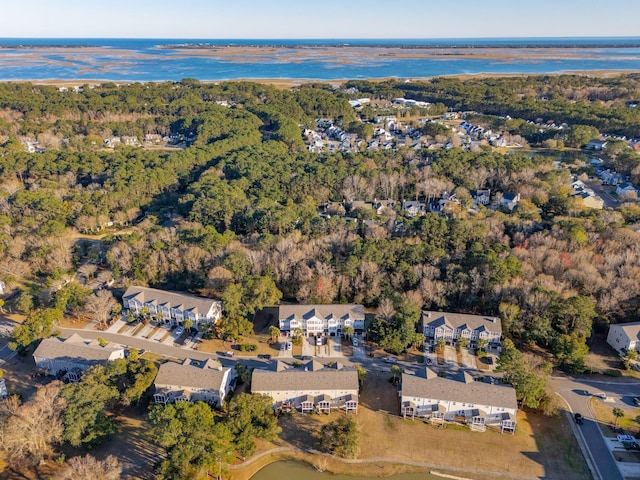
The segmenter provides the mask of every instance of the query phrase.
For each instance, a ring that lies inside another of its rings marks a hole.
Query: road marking
[[[568,401],[559,393],[555,392],[564,402],[566,404],[567,408],[566,416],[568,417],[569,425],[572,430],[582,452],[588,467],[591,472],[593,477],[598,480],[604,480],[600,472],[585,439],[581,429],[576,425],[574,420],[572,417],[573,411]]]

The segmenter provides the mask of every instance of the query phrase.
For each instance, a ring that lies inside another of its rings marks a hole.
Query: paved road
[[[631,405],[633,396],[640,396],[640,382],[630,380],[604,381],[585,379],[578,379],[567,377],[553,377],[551,382],[555,389],[568,403],[572,412],[581,413],[584,417],[584,423],[578,429],[583,441],[590,453],[592,463],[597,473],[602,480],[622,480],[623,478],[611,453],[607,446],[597,423],[593,418],[589,405],[592,394],[601,392],[614,401],[609,404],[613,407],[617,405],[627,408]]]
[[[586,420],[577,430],[583,445],[587,447],[597,474],[601,480],[624,480],[606,444],[597,424],[593,419],[589,409],[589,400],[594,392],[603,392],[614,399],[612,406],[618,405],[627,407],[632,404],[632,396],[640,396],[640,382],[624,380],[601,381],[566,377],[553,377],[552,383],[556,390],[568,403],[572,412],[581,412]],[[249,357],[236,357],[232,359],[223,356],[176,347],[157,342],[115,333],[61,328],[61,332],[65,337],[77,332],[88,339],[101,337],[114,342],[180,359],[187,357],[202,360],[215,357],[225,366],[233,366],[239,359],[248,366],[256,368],[265,368],[271,361]],[[367,370],[388,372],[392,366],[379,357],[373,358],[363,355],[358,355],[352,360],[363,365]],[[396,364],[401,366],[405,372],[414,372],[423,366],[420,364],[400,361]],[[351,364],[351,360],[344,357],[324,357],[323,362],[339,361],[345,364]],[[438,370],[457,371],[457,367],[433,367]]]
[[[615,208],[619,206],[619,202],[617,196],[610,194],[611,186],[603,186],[600,182],[594,181],[589,181],[584,184],[593,190],[596,194],[602,198],[604,202],[604,206],[608,208]]]

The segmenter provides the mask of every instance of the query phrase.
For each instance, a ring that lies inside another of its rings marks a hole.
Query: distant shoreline
[[[587,44],[575,43],[554,43],[550,44],[540,43],[532,43],[528,44],[518,43],[494,44],[489,43],[483,44],[460,43],[440,44],[406,44],[400,43],[358,44],[327,43],[298,43],[286,44],[282,43],[258,44],[244,44],[240,45],[232,43],[223,44],[209,43],[201,43],[167,44],[156,47],[162,50],[181,50],[185,49],[206,50],[214,50],[228,48],[294,48],[298,49],[327,48],[338,48],[342,49],[361,48],[391,49],[395,48],[402,49],[539,49],[582,49],[605,48],[640,48],[640,43],[591,43]]]
[[[408,41],[385,42],[379,41],[345,43],[281,41],[204,42],[128,41],[117,42],[55,39],[12,42],[0,39],[0,80],[31,80],[44,82],[48,79],[66,79],[70,82],[102,78],[117,82],[179,81],[184,78],[195,78],[210,81],[225,81],[239,79],[251,79],[298,83],[310,81],[340,82],[348,79],[397,78],[429,78],[460,75],[558,74],[568,72],[578,72],[592,75],[599,71],[640,72],[640,37],[604,42],[592,39],[569,41],[533,41],[529,44],[519,44],[517,40],[468,42],[452,40],[446,42]],[[627,45],[634,48],[620,48],[615,45]],[[61,46],[51,45],[60,42]]]
[[[214,84],[226,82],[245,82],[265,84],[286,87],[294,87],[309,83],[342,84],[349,81],[358,81],[381,82],[394,80],[399,81],[404,80],[414,82],[427,81],[437,78],[458,78],[462,80],[474,79],[495,78],[552,76],[573,75],[589,77],[609,78],[639,73],[640,70],[631,71],[611,70],[587,70],[585,71],[571,71],[547,73],[508,73],[504,74],[498,73],[458,74],[408,78],[396,77],[372,78],[355,78],[334,79],[330,80],[313,78],[246,78],[215,80],[198,80],[203,84]],[[125,79],[119,80],[106,80],[93,79],[89,80],[73,79],[21,79],[17,80],[0,80],[0,83],[30,83],[35,85],[62,86],[70,87],[88,85],[100,85],[106,83],[114,83],[120,85],[139,83],[162,83],[169,82],[176,83],[180,81],[168,80],[140,81],[133,81]]]

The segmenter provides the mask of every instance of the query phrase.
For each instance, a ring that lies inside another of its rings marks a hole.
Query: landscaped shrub
[[[256,350],[257,348],[258,347],[254,344],[240,344],[239,346],[239,350],[242,352],[252,352]]]

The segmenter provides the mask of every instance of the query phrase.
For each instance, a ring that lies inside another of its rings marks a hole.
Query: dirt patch
[[[148,339],[152,339],[155,335],[162,327],[160,326],[155,326],[147,336]]]
[[[23,400],[29,399],[36,391],[39,386],[42,386],[52,381],[53,377],[48,376],[44,377],[34,377],[32,376],[36,369],[35,363],[31,354],[29,352],[25,357],[17,355],[3,364],[2,367],[7,388],[10,394],[19,394]]]
[[[134,330],[131,335],[132,336],[137,336],[146,326],[146,324],[142,323],[140,323]]]
[[[163,449],[154,444],[147,439],[147,433],[149,426],[142,414],[133,407],[127,410],[125,415],[117,416],[120,428],[119,433],[91,453],[99,459],[103,459],[110,455],[115,455],[124,466],[122,478],[128,480],[140,479],[147,480],[155,479],[153,470],[155,463],[162,457]]]
[[[92,322],[87,318],[69,317],[65,316],[59,321],[58,326],[62,328],[83,329]]]
[[[123,325],[118,331],[118,334],[122,334],[127,330],[130,328],[130,324],[126,323],[128,324]]]
[[[602,373],[608,370],[620,370],[621,362],[617,353],[606,341],[606,334],[596,334],[590,340],[589,351],[585,358],[585,365],[594,372]]]
[[[368,371],[367,376],[360,394],[360,403],[373,411],[381,411],[396,414],[399,410],[396,387],[389,381],[393,378],[391,372]]]

